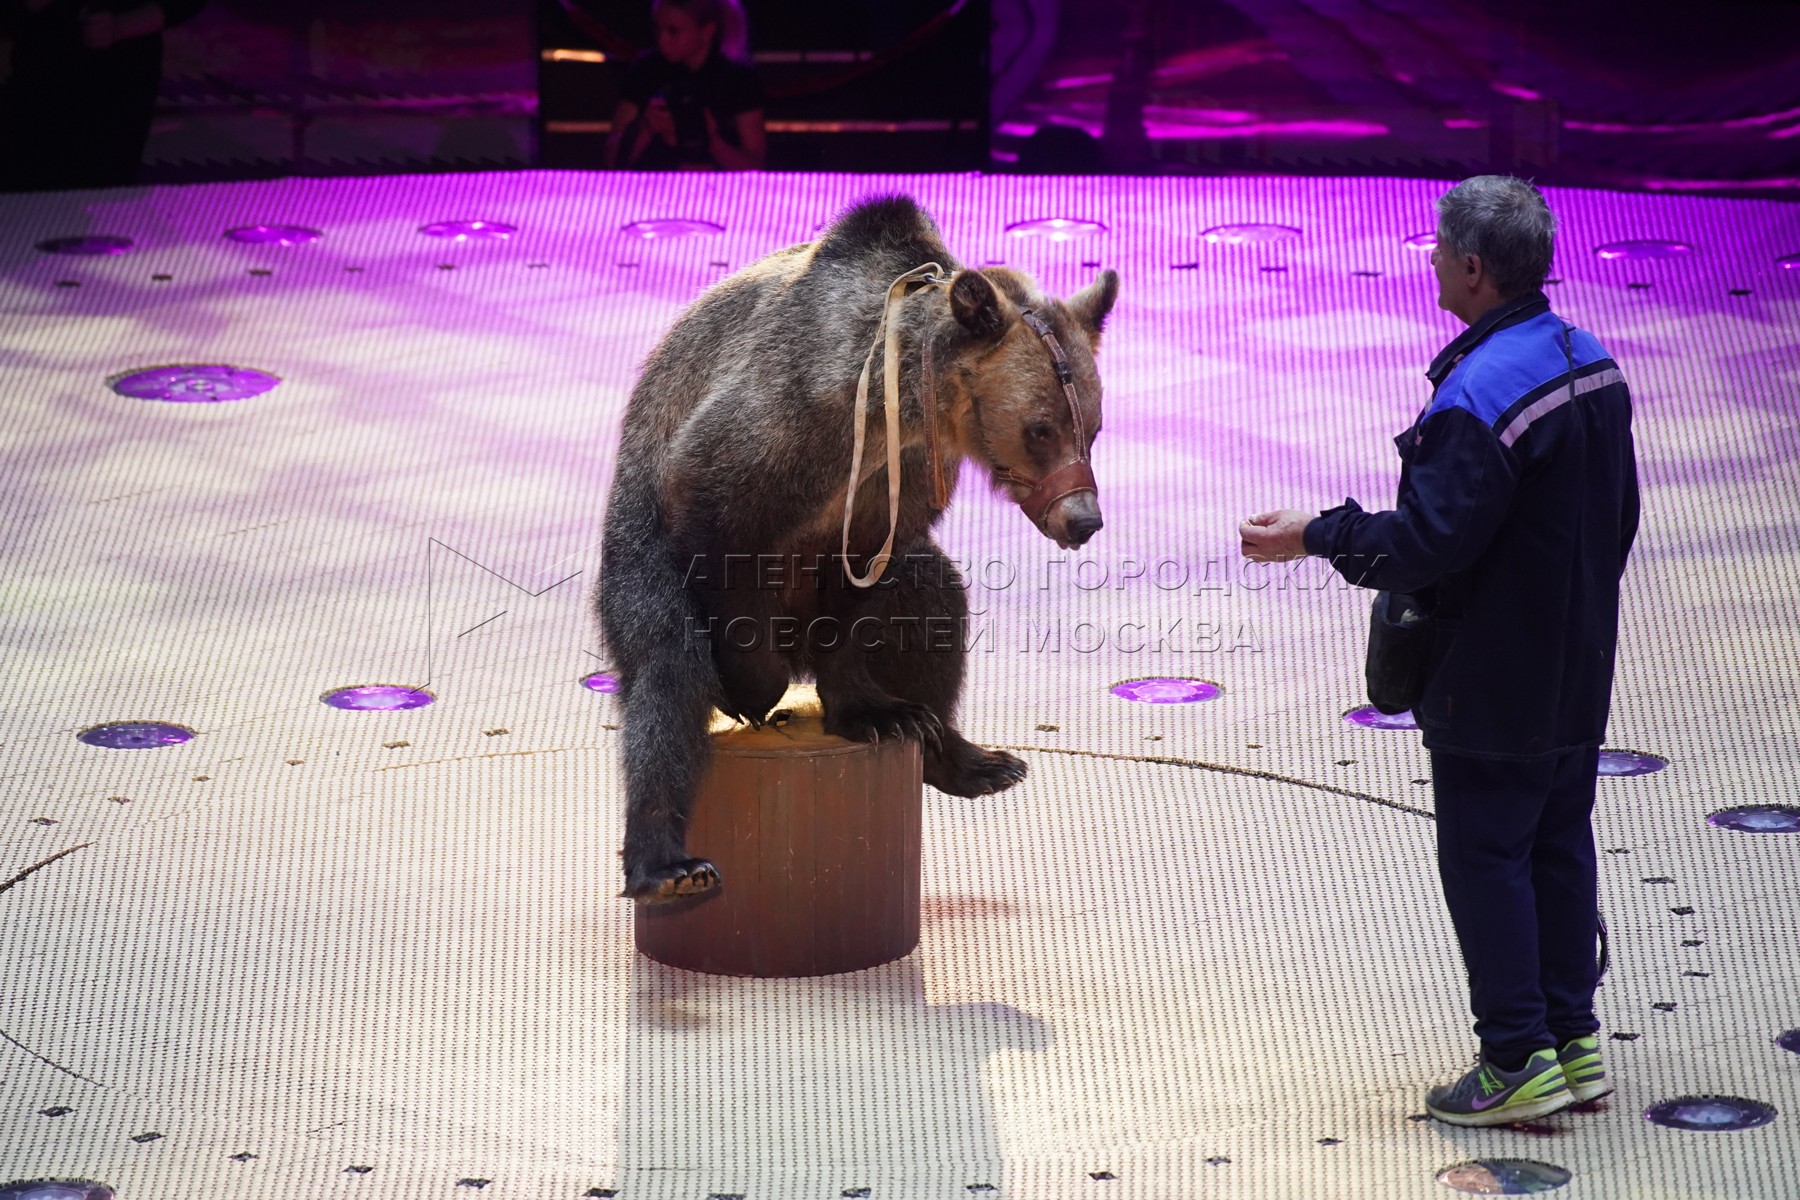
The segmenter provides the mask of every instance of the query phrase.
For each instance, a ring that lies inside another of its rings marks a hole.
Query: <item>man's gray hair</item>
[[[1530,183],[1511,176],[1486,175],[1471,177],[1456,185],[1436,202],[1439,246],[1459,255],[1477,255],[1502,298],[1510,299],[1541,288],[1551,265],[1556,222],[1539,190]]]

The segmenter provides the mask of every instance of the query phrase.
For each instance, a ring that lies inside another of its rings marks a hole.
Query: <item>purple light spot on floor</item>
[[[1596,247],[1594,253],[1603,260],[1639,260],[1683,257],[1691,253],[1693,249],[1691,245],[1677,241],[1661,239],[1637,239],[1604,244]]]
[[[1462,1163],[1443,1170],[1436,1177],[1438,1182],[1454,1190],[1479,1195],[1512,1195],[1541,1193],[1561,1188],[1571,1180],[1572,1173],[1561,1167],[1533,1160],[1506,1158],[1491,1158]]]
[[[1776,1045],[1783,1049],[1800,1055],[1800,1027],[1784,1032],[1775,1039]]]
[[[503,239],[518,231],[515,226],[495,221],[479,220],[457,220],[433,223],[420,227],[419,232],[428,236],[459,241],[466,240],[486,240]]]
[[[1670,1128],[1699,1131],[1735,1131],[1759,1127],[1773,1121],[1778,1112],[1774,1107],[1760,1101],[1728,1096],[1691,1096],[1657,1103],[1645,1111],[1644,1118],[1650,1122]]]
[[[321,231],[306,227],[283,225],[260,224],[228,229],[223,236],[237,242],[248,244],[291,246],[312,242],[322,237]]]
[[[424,690],[395,685],[368,685],[341,689],[322,696],[323,702],[338,709],[365,711],[392,711],[418,708],[432,703],[436,698]]]
[[[1658,756],[1633,751],[1619,750],[1601,750],[1596,771],[1599,776],[1621,777],[1642,775],[1662,770],[1668,764]]]
[[[193,731],[178,725],[161,722],[122,721],[94,726],[77,733],[77,740],[89,745],[115,749],[147,749],[182,744],[194,736]]]
[[[107,235],[84,235],[52,239],[37,243],[36,249],[48,253],[75,256],[98,256],[122,254],[133,248],[134,242],[129,238]]]
[[[1217,684],[1201,679],[1160,677],[1126,681],[1114,685],[1110,690],[1112,694],[1128,701],[1158,704],[1191,703],[1211,700],[1220,695],[1223,689]]]
[[[139,399],[181,402],[213,402],[239,400],[259,395],[272,389],[281,382],[279,378],[264,372],[225,364],[174,364],[129,372],[110,379],[108,384],[117,394]]]
[[[1099,221],[1064,217],[1048,217],[1018,221],[1006,226],[1006,231],[1010,236],[1026,238],[1040,238],[1055,242],[1061,242],[1108,232],[1108,227]]]
[[[1244,223],[1218,226],[1204,230],[1200,237],[1209,243],[1217,245],[1258,245],[1287,240],[1298,237],[1302,231],[1295,227],[1277,224]]]
[[[631,222],[621,227],[621,231],[648,240],[667,239],[695,235],[716,235],[725,231],[724,226],[706,220],[683,218],[655,218]]]
[[[1777,265],[1785,270],[1800,270],[1800,254],[1790,254],[1782,257],[1776,260]]]
[[[1342,718],[1350,723],[1367,728],[1387,730],[1415,730],[1419,728],[1410,710],[1395,714],[1386,714],[1372,706],[1363,706],[1347,711]]]
[[[591,691],[607,694],[616,694],[620,689],[620,682],[617,676],[609,672],[594,672],[582,680],[583,685]]]
[[[1717,827],[1751,833],[1800,833],[1800,807],[1789,805],[1765,804],[1751,804],[1731,807],[1714,812],[1708,816],[1709,823]]]
[[[1437,236],[1435,232],[1425,232],[1412,235],[1404,239],[1402,244],[1406,249],[1414,251],[1429,251],[1436,247],[1437,241]]]

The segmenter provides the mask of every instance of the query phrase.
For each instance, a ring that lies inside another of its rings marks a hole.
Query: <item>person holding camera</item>
[[[1457,1125],[1497,1125],[1532,1119],[1611,1092],[1600,1057],[1593,997],[1599,974],[1596,858],[1591,823],[1599,751],[1610,707],[1622,572],[1638,528],[1639,506],[1629,391],[1618,366],[1594,337],[1561,321],[1541,290],[1551,261],[1554,220],[1538,189],[1514,177],[1480,176],[1463,181],[1439,200],[1437,241],[1431,257],[1441,306],[1470,327],[1431,363],[1432,401],[1397,442],[1402,462],[1396,509],[1365,513],[1354,500],[1315,516],[1294,509],[1259,513],[1239,525],[1242,551],[1256,562],[1322,555],[1350,582],[1383,590],[1372,627],[1369,667],[1372,699],[1396,679],[1417,678],[1419,691],[1383,708],[1412,708],[1432,763],[1440,880],[1467,971],[1480,1055],[1475,1069],[1425,1096],[1431,1115]],[[1422,628],[1390,638],[1383,625],[1395,612],[1423,615]],[[1408,640],[1422,648],[1417,671],[1392,660]]]
[[[658,45],[635,60],[621,89],[606,149],[607,166],[636,170],[753,170],[762,168],[766,155],[762,89],[756,74],[746,61],[745,20],[736,0],[657,0],[652,9]]]

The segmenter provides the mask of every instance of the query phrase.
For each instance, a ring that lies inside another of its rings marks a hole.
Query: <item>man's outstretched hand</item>
[[[1303,531],[1314,515],[1299,510],[1285,509],[1260,513],[1247,518],[1239,527],[1241,553],[1255,562],[1278,562],[1306,556]]]

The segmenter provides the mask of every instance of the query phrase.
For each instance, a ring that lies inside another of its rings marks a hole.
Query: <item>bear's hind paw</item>
[[[655,868],[631,873],[621,896],[645,904],[667,903],[708,892],[720,886],[721,880],[718,870],[711,862],[703,859],[686,859]]]

